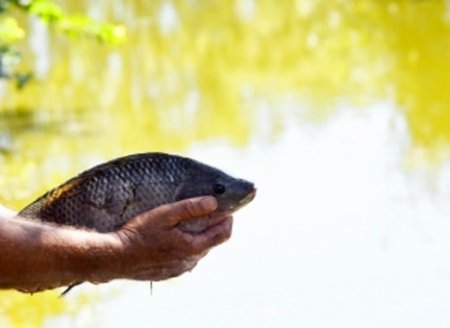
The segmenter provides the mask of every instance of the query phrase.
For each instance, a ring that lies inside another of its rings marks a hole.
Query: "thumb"
[[[182,221],[201,217],[209,214],[217,208],[218,204],[216,199],[211,196],[202,196],[200,197],[186,199],[176,202],[160,206],[150,211],[153,217],[162,222],[164,226],[171,228],[175,226]]]

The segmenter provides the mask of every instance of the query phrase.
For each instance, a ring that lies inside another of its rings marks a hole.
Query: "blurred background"
[[[190,273],[169,281],[154,284],[151,293],[148,283],[121,281],[99,286],[84,285],[60,300],[56,290],[29,296],[11,291],[0,291],[0,327],[433,327],[450,326],[450,134],[450,0],[399,0],[385,1],[307,0],[285,1],[254,0],[56,1],[4,1],[0,2],[0,79],[0,204],[18,210],[49,189],[97,163],[135,152],[162,151],[187,155],[254,182],[258,188],[256,200],[235,215],[233,238],[213,251]]]

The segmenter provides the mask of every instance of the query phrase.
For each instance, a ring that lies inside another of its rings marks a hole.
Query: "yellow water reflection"
[[[447,123],[450,119],[446,106],[450,99],[445,89],[450,79],[447,73],[450,54],[447,6],[445,1],[297,1],[282,2],[242,0],[196,2],[172,1],[138,2],[128,3],[100,1],[96,4],[85,2],[67,3],[67,10],[90,10],[107,19],[123,23],[128,27],[129,39],[120,47],[97,45],[85,40],[72,47],[69,41],[53,35],[34,33],[37,42],[42,42],[44,50],[28,57],[28,65],[38,62],[37,73],[41,79],[23,92],[16,92],[11,84],[2,95],[2,107],[11,109],[22,108],[67,112],[78,108],[112,116],[122,123],[121,113],[126,112],[125,134],[131,138],[128,126],[136,126],[138,133],[163,133],[165,139],[181,147],[194,140],[212,136],[226,136],[241,145],[248,139],[253,127],[252,100],[291,96],[309,105],[312,118],[327,118],[335,107],[336,100],[350,103],[357,106],[384,99],[392,100],[405,112],[415,145],[431,148],[449,142],[450,134]]]
[[[0,83],[0,202],[18,208],[49,188],[96,162],[127,153],[152,150],[181,151],[194,142],[219,138],[238,146],[245,145],[259,127],[259,109],[262,104],[270,108],[267,134],[276,134],[282,129],[283,103],[290,100],[294,105],[292,119],[302,116],[318,122],[332,118],[335,111],[343,104],[358,109],[380,101],[392,102],[405,115],[412,144],[412,157],[425,154],[428,159],[448,159],[450,139],[450,93],[446,90],[450,83],[450,46],[449,3],[444,1],[395,0],[391,1],[303,0],[278,2],[269,0],[201,1],[60,1],[68,12],[87,11],[99,18],[126,25],[128,38],[123,45],[106,46],[84,39],[76,43],[48,32],[36,22],[30,22],[31,38],[19,46],[28,54],[22,66],[34,68],[37,79],[20,92],[12,84]],[[3,312],[17,327],[24,316],[18,309],[36,309],[25,316],[38,327],[45,316],[66,311],[65,305],[48,293],[31,297],[9,293],[0,295]]]
[[[2,327],[40,327],[48,316],[55,315],[64,311],[65,307],[64,301],[55,297],[55,293],[49,292],[40,294],[39,297],[32,297],[12,292],[0,292],[0,306],[1,310],[0,323]]]

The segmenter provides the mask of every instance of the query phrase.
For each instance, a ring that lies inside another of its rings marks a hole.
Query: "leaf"
[[[0,20],[0,42],[9,43],[15,42],[21,39],[25,36],[25,32],[19,25],[16,19],[8,16],[1,19]]]
[[[10,78],[11,74],[11,68],[21,60],[21,56],[19,52],[9,46],[0,46],[0,78]]]
[[[28,9],[29,13],[36,15],[43,20],[48,23],[56,22],[64,17],[62,10],[56,5],[47,1],[33,1],[30,5]]]
[[[75,38],[84,36],[89,37],[93,37],[103,42],[110,43],[117,43],[122,41],[126,35],[126,28],[121,25],[112,25],[95,21],[88,17],[84,16],[70,15],[72,16],[63,17],[56,25],[60,30],[71,37]]]
[[[33,75],[32,73],[15,73],[14,76],[14,78],[16,82],[16,87],[19,89],[21,89],[32,79]]]

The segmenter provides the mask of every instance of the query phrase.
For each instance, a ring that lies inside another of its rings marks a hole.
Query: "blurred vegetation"
[[[0,203],[19,208],[41,193],[80,171],[100,161],[127,153],[153,150],[182,151],[195,142],[207,142],[212,139],[238,146],[244,145],[254,138],[269,140],[279,134],[289,121],[322,122],[333,118],[336,112],[345,108],[359,110],[381,103],[395,107],[405,119],[411,158],[421,157],[440,163],[450,158],[450,93],[445,90],[450,83],[450,3],[446,1],[393,0],[389,1],[369,0],[289,0],[278,2],[269,0],[197,1],[168,0],[32,1],[25,2],[0,0],[0,43],[2,53],[0,70],[10,75],[32,69],[37,80],[19,91],[10,83],[0,81]],[[109,45],[88,41],[93,38],[108,41]],[[119,26],[97,22],[120,22]],[[79,11],[83,16],[65,15]],[[14,79],[26,78],[25,72]],[[59,33],[50,33],[47,27]]]
[[[82,313],[86,316],[93,307],[93,303],[101,301],[105,301],[104,297],[112,297],[114,293],[110,292],[102,295],[92,292],[88,294],[84,292],[71,295],[70,300],[64,298],[60,298],[56,292],[50,291],[44,292],[30,296],[29,294],[23,294],[12,291],[2,291],[0,294],[0,324],[2,328],[20,328],[45,327],[46,322],[53,316],[64,314],[69,317],[74,316],[73,320]]]
[[[145,131],[155,131],[153,140],[164,130],[164,138],[181,146],[210,135],[225,136],[242,145],[251,135],[256,123],[252,111],[257,107],[281,108],[283,104],[291,102],[302,108],[298,113],[316,121],[329,118],[337,108],[336,104],[363,107],[382,101],[391,102],[405,113],[413,147],[428,151],[433,156],[446,156],[446,148],[450,141],[450,116],[446,108],[450,101],[446,87],[450,79],[448,72],[449,40],[448,2],[441,0],[432,1],[398,0],[388,2],[368,0],[353,2],[338,0],[331,1],[294,0],[278,3],[266,0],[255,1],[249,0],[192,2],[159,0],[149,3],[141,1],[87,2],[59,1],[65,11],[90,12],[103,20],[118,21],[127,26],[129,34],[125,43],[113,49],[80,41],[71,48],[68,42],[53,35],[41,35],[49,44],[43,45],[40,53],[22,41],[19,48],[29,54],[25,62],[31,66],[49,62],[47,66],[41,65],[37,75],[48,81],[20,94],[6,86],[0,94],[4,108],[53,111],[64,107],[65,112],[74,108],[117,113],[101,119],[127,120],[129,124],[121,124],[122,128],[133,125],[136,133],[115,134],[112,139],[133,138]],[[269,115],[273,131],[280,130],[282,118],[274,109]],[[26,22],[19,19],[9,23],[11,30],[25,30]],[[68,26],[63,19],[58,26]],[[118,119],[125,108],[127,114]]]
[[[0,294],[0,323],[2,327],[42,327],[45,319],[52,315],[58,314],[64,311],[65,306],[65,302],[57,298],[54,293],[44,293],[39,295],[39,297],[31,297],[28,295],[24,295],[9,291],[5,291]]]
[[[0,78],[7,79],[12,79],[16,81],[16,85],[20,89],[28,82],[32,75],[30,72],[26,73],[22,73],[14,71],[14,67],[19,63],[22,57],[21,53],[15,49],[14,44],[27,36],[26,29],[18,21],[19,11],[23,11],[29,16],[39,19],[46,24],[50,25],[57,31],[63,33],[72,38],[78,38],[82,36],[94,38],[100,41],[111,43],[116,43],[122,40],[125,35],[125,27],[118,25],[114,25],[106,23],[101,23],[85,15],[67,15],[53,2],[46,0],[31,0],[27,1],[13,0],[0,0]]]

